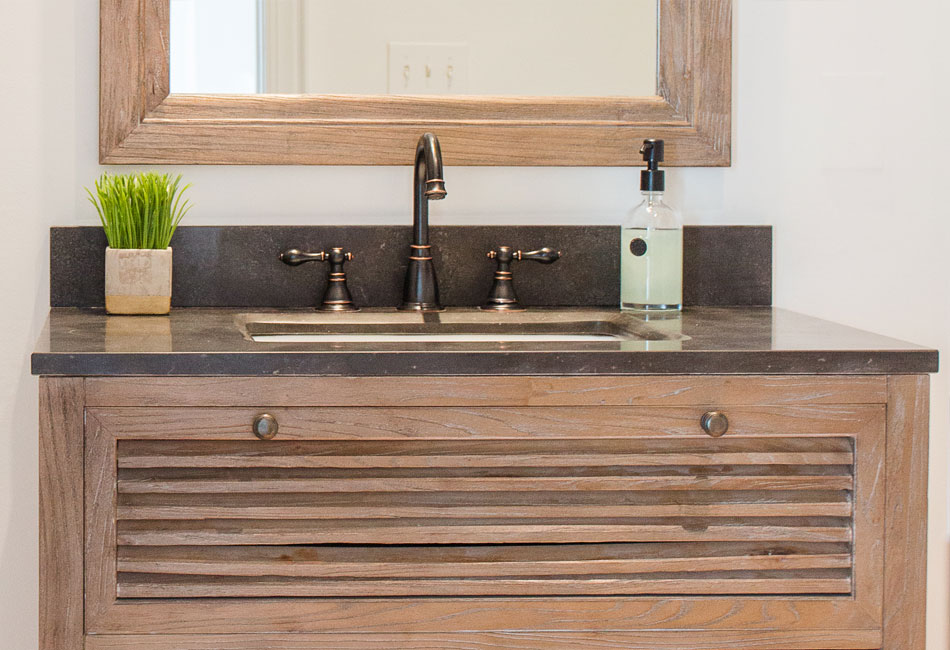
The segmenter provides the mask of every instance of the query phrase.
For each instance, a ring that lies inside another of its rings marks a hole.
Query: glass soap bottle
[[[646,140],[640,152],[648,168],[641,172],[641,192],[644,200],[629,213],[622,228],[621,247],[621,310],[681,310],[682,304],[683,229],[681,217],[664,201],[665,173],[658,168],[664,157],[664,140]]]

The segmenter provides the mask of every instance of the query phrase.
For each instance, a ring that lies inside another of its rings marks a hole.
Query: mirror
[[[439,135],[447,165],[505,165],[630,166],[642,164],[637,148],[645,137],[667,140],[667,165],[722,166],[730,163],[732,0],[353,0],[100,0],[100,161],[105,164],[304,164],[411,165],[418,136],[429,130]]]
[[[657,0],[446,0],[441,2],[408,0],[170,0],[170,89],[172,93],[418,95],[594,96],[645,96],[657,93]]]

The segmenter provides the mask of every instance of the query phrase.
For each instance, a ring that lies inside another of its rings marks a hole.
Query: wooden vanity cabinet
[[[41,569],[40,650],[124,650],[483,649],[626,648],[639,650],[800,649],[923,650],[924,627],[928,381],[926,376],[636,376],[632,377],[168,378],[42,378],[41,383]],[[714,410],[728,418],[726,434],[706,433],[700,419]],[[253,422],[264,413],[274,417],[278,432],[269,440],[254,435]]]

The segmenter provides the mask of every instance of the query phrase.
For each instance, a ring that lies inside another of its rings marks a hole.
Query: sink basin
[[[621,312],[586,310],[544,310],[514,313],[498,313],[469,309],[459,309],[427,314],[398,312],[393,310],[372,310],[356,313],[339,313],[243,314],[238,317],[238,323],[246,339],[261,343],[333,344],[362,343],[544,343],[561,342],[584,343],[606,343],[622,341],[662,341],[683,340],[683,335],[654,327],[639,319]]]

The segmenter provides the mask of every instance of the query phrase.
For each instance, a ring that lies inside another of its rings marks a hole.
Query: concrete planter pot
[[[169,314],[172,283],[172,249],[117,249],[107,248],[105,262],[105,302],[107,312],[111,314]]]

